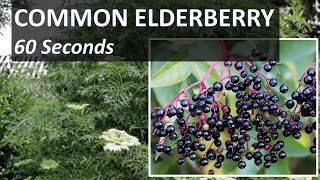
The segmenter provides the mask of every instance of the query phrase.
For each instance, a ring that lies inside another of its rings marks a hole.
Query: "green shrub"
[[[147,159],[145,155],[147,151],[146,145],[131,148],[129,151],[117,152],[104,152],[102,148],[103,143],[98,138],[101,133],[95,130],[94,120],[89,113],[79,110],[66,107],[66,105],[57,100],[49,101],[37,101],[26,115],[24,120],[15,125],[9,134],[7,140],[14,145],[15,149],[21,154],[16,160],[15,165],[18,169],[18,174],[22,177],[29,177],[43,179],[103,179],[106,177],[123,178],[133,174],[137,177],[141,178],[146,176]]]
[[[14,121],[17,122],[21,120],[21,116],[29,109],[30,104],[33,100],[30,95],[31,95],[29,91],[21,87],[22,81],[18,78],[14,78],[8,79],[4,73],[0,77],[0,177],[13,178],[15,173],[16,168],[13,165],[12,161],[11,161],[14,157],[18,155],[17,151],[13,148],[11,144],[5,141],[6,134],[9,130],[8,129],[10,123]],[[30,101],[22,101],[22,99],[27,99]]]
[[[61,100],[75,103],[86,104],[90,104],[86,111],[91,114],[93,119],[96,121],[95,125],[98,129],[103,130],[110,128],[115,128],[129,130],[130,134],[137,136],[141,139],[146,139],[145,133],[147,129],[147,62],[124,62],[115,61],[111,62],[92,62],[70,63],[71,62],[53,64],[52,67],[51,72],[45,83],[50,85],[51,92]]]
[[[9,117],[6,125],[7,131],[3,142],[10,145],[18,152],[17,156],[10,158],[11,166],[15,169],[11,176],[16,178],[49,179],[104,179],[108,177],[112,179],[123,179],[127,177],[134,179],[147,179],[147,145],[142,142],[147,138],[144,134],[147,130],[147,79],[146,62],[85,62],[81,63],[73,62],[50,64],[49,75],[37,80],[30,80],[24,79],[22,83],[12,78],[6,78],[1,79],[6,88],[13,88],[8,91],[1,91],[7,95],[11,94],[15,105],[3,104],[3,109],[8,109],[13,112],[15,116]],[[111,128],[120,129],[138,137],[142,145],[132,147],[128,150],[117,152],[103,151],[104,142],[98,138],[103,132]],[[18,111],[16,107],[28,107],[28,110]],[[28,96],[20,93],[16,89],[29,92]],[[29,105],[18,104],[24,102]]]

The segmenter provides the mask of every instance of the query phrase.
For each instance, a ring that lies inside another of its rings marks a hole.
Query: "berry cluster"
[[[285,94],[290,91],[287,85],[279,83],[277,78],[267,78],[259,69],[255,62],[252,64],[243,57],[238,55],[233,57],[242,59],[238,61],[231,60],[231,55],[223,58],[222,71],[228,68],[228,76],[224,77],[220,73],[220,79],[208,88],[200,81],[193,85],[200,85],[199,93],[189,98],[186,92],[193,86],[187,88],[171,101],[169,105],[163,108],[155,108],[151,116],[154,121],[153,135],[160,137],[160,141],[155,145],[156,151],[168,154],[172,152],[172,147],[164,143],[168,138],[176,144],[176,150],[180,156],[176,162],[180,165],[184,165],[186,157],[193,161],[197,161],[202,166],[208,165],[210,161],[214,161],[214,167],[218,169],[221,168],[225,158],[235,161],[240,169],[247,167],[244,158],[251,160],[258,166],[262,165],[266,168],[270,167],[280,159],[286,158],[286,153],[283,149],[286,143],[280,138],[290,137],[297,139],[301,139],[301,130],[305,130],[306,134],[311,134],[316,128],[316,123],[309,124],[301,121],[303,117],[316,117],[316,71],[311,67],[305,72],[300,81],[299,86],[291,95],[291,99],[284,99],[285,104],[279,104],[281,100],[282,96],[274,94],[271,88],[278,88],[280,93]],[[272,59],[268,60],[268,55],[257,48],[252,50],[252,53],[250,57],[257,58],[261,61],[266,62],[263,66],[264,72],[269,72],[274,68],[276,68],[277,62]],[[235,104],[236,110],[232,114],[230,106],[224,104],[219,100],[219,96],[224,91],[233,91],[237,100]],[[314,137],[313,144],[310,148],[311,153],[316,153],[316,140]],[[239,75],[231,75],[230,68],[235,68],[239,73]],[[228,132],[228,139],[222,141],[221,137],[224,132]],[[169,120],[174,117],[176,122],[169,124]],[[248,132],[252,131],[256,131],[257,135],[253,136]],[[195,122],[188,122],[192,117],[195,117]],[[214,174],[213,168],[209,170],[208,174]],[[206,146],[206,141],[212,142],[210,146]],[[244,70],[247,65],[249,66],[248,70]],[[268,86],[264,89],[264,82]],[[221,62],[215,62],[214,66]]]

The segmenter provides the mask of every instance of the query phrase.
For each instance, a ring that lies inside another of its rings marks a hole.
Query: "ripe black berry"
[[[217,157],[217,161],[219,162],[223,162],[224,160],[224,156],[221,154],[220,153]]]
[[[208,97],[207,97],[205,101],[207,104],[212,104],[214,101],[214,97],[212,96]]]
[[[189,155],[190,160],[194,161],[194,159],[195,161],[197,157],[196,152],[195,154],[194,152]]]
[[[180,126],[184,126],[185,124],[185,120],[183,119],[178,119],[176,120],[178,125]]]
[[[227,90],[231,90],[233,86],[233,83],[230,81],[228,81],[225,85],[225,89]]]
[[[177,146],[179,147],[183,147],[184,143],[184,140],[181,139],[177,141]]]
[[[156,150],[159,152],[163,152],[164,148],[165,147],[161,144],[157,144],[156,146]]]
[[[215,82],[213,85],[213,89],[216,91],[222,91],[223,87],[221,83],[219,82]]]
[[[159,117],[163,117],[165,113],[164,110],[160,109],[159,108],[156,112],[156,115]]]
[[[286,107],[289,109],[293,108],[295,104],[293,100],[287,100],[286,103]]]
[[[163,152],[167,154],[171,152],[171,147],[169,146],[163,146],[164,150],[163,148]]]
[[[247,77],[248,74],[247,71],[243,70],[240,74],[241,77],[243,78]]]
[[[270,168],[271,167],[271,163],[272,162],[268,161],[264,163],[264,167],[266,168]]]
[[[232,158],[232,160],[237,162],[241,159],[240,155],[236,154],[234,154]]]
[[[308,134],[312,133],[313,130],[312,125],[307,125],[305,128],[305,132]]]
[[[208,172],[209,175],[213,175],[214,174],[214,170],[210,169]]]
[[[169,134],[169,138],[172,140],[178,139],[177,138],[177,134],[174,132],[173,132]]]
[[[188,133],[192,134],[196,132],[196,130],[194,126],[189,126],[188,129]]]
[[[182,107],[186,107],[190,104],[189,103],[186,99],[182,99],[180,102],[180,103]]]
[[[199,151],[204,151],[206,148],[205,144],[200,144],[199,149]]]
[[[238,162],[238,166],[240,169],[244,169],[246,167],[246,163],[244,161],[240,161]]]
[[[260,159],[255,159],[254,162],[257,166],[260,166],[262,164],[262,160]]]
[[[232,76],[231,77],[231,82],[234,83],[234,84],[239,82],[239,76],[234,75]]]
[[[304,82],[307,84],[312,84],[313,80],[313,78],[311,76],[307,75],[306,77],[305,75]]]
[[[287,93],[288,91],[288,87],[285,85],[281,85],[280,88],[280,92],[283,93]]]
[[[192,99],[195,103],[196,102],[200,99],[199,98],[198,94],[194,94],[192,97]]]
[[[154,127],[158,129],[161,129],[163,127],[163,123],[161,121],[157,121],[154,123]]]
[[[264,160],[267,161],[271,161],[271,156],[268,154],[264,156]]]
[[[248,160],[251,160],[253,156],[253,154],[251,152],[247,152],[245,156]]]
[[[275,143],[281,146],[279,147],[282,148],[284,147],[284,142],[281,140],[279,140]]]
[[[214,87],[210,87],[207,89],[207,93],[210,95],[213,95],[215,92],[213,88]]]
[[[277,103],[279,101],[279,97],[277,95],[273,95],[271,98],[271,101],[275,103]]]
[[[260,53],[260,50],[258,48],[254,48],[256,49],[253,49],[251,53],[253,57],[259,57]]]
[[[236,70],[240,70],[244,67],[243,66],[242,62],[238,61],[235,63],[235,68]]]
[[[268,55],[266,54],[267,53],[261,52],[259,56],[259,59],[262,61],[264,61],[268,59]]]
[[[293,135],[294,138],[296,139],[300,139],[301,137],[301,133],[298,131],[296,131]]]
[[[215,152],[211,149],[206,153],[206,157],[211,160],[215,160],[216,158]]]
[[[270,59],[269,62],[270,67],[271,66],[275,66],[276,65],[276,61],[274,59]]]
[[[250,71],[253,73],[257,72],[258,68],[256,65],[252,65],[250,68]]]
[[[203,158],[200,160],[200,164],[203,166],[206,166],[209,162],[207,158]]]
[[[216,166],[214,167],[218,169],[221,168],[222,165],[221,162],[215,162],[214,166]]]
[[[291,96],[293,100],[297,100],[299,97],[299,92],[298,91],[294,91]]]
[[[317,72],[313,69],[311,68],[307,70],[307,75],[312,76],[310,77],[315,77],[316,73]]]
[[[264,64],[264,66],[263,66],[265,71],[268,72],[270,72],[272,70],[272,66],[269,64]]]
[[[258,151],[253,154],[254,159],[260,159],[262,157],[262,153]]]
[[[222,144],[221,140],[217,139],[216,140],[215,138],[214,143],[216,147],[220,147]]]
[[[169,127],[168,125],[166,129],[167,133],[171,133],[175,131],[175,129],[173,125],[169,125]]]
[[[286,157],[286,153],[284,151],[280,151],[278,156],[280,157],[278,158],[284,159]]]
[[[225,62],[224,60],[224,66],[229,67],[231,67],[232,63],[230,60],[226,60]]]
[[[272,163],[276,163],[278,160],[278,159],[276,155],[272,155],[271,157],[271,161]]]
[[[269,80],[269,84],[271,87],[275,87],[277,84],[277,79],[273,78]]]
[[[185,161],[184,162],[184,158],[180,157],[181,158],[178,158],[177,162],[179,165],[183,165]]]

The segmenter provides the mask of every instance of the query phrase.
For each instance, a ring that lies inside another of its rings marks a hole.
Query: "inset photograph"
[[[282,39],[278,40],[240,39],[235,40],[213,39],[150,39],[149,44],[150,53],[149,75],[149,176],[213,176],[217,175],[234,176],[303,176],[317,176],[318,163],[317,154],[318,141],[317,124],[318,114],[317,89],[318,67],[317,63],[318,55],[318,39]]]

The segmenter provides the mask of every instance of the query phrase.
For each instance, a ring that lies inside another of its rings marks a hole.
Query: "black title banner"
[[[68,61],[99,60],[107,60],[113,57],[123,60],[148,60],[148,38],[279,38],[279,9],[275,1],[257,1],[253,0],[233,1],[229,0],[193,1],[138,1],[122,2],[107,0],[99,0],[90,2],[82,1],[65,1],[61,0],[55,1],[38,0],[33,3],[26,1],[13,1],[12,50],[13,60],[24,61],[34,56],[42,57],[42,60],[64,60]]]

